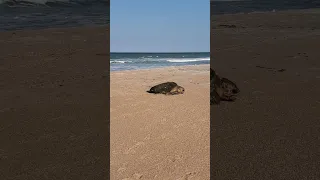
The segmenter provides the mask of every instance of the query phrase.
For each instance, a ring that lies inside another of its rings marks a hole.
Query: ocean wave
[[[206,61],[210,61],[210,57],[205,57],[207,58],[145,58],[127,59],[111,59],[110,63],[115,64],[119,64],[119,63],[123,64],[126,63],[141,64],[139,63],[148,64],[167,63],[184,63],[195,62]]]
[[[0,5],[5,5],[9,7],[19,7],[42,6],[50,7],[59,6],[71,6],[78,5],[82,6],[98,4],[107,4],[109,5],[110,0],[0,0]]]
[[[130,63],[133,61],[123,60],[111,60],[110,63],[121,63],[122,64],[126,63]]]
[[[208,58],[178,58],[170,59],[166,60],[166,61],[174,63],[185,63],[190,62],[205,61],[210,61],[210,57],[206,57]]]

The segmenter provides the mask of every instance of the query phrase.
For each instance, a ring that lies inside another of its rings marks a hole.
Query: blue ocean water
[[[130,70],[155,68],[171,66],[194,65],[206,64],[210,64],[210,52],[200,52],[192,53],[186,52],[188,53],[111,53],[110,63],[111,67],[110,70],[113,71]]]
[[[270,11],[277,10],[275,11],[283,10],[304,9],[316,8],[320,8],[320,0],[229,0],[225,1],[219,0],[212,0],[210,1],[211,9],[211,14],[229,14],[240,13],[261,12]]]
[[[0,0],[0,31],[27,29],[55,28],[56,27],[72,27],[92,25],[96,26],[109,24],[110,20],[109,15],[110,9],[110,5],[109,0]]]

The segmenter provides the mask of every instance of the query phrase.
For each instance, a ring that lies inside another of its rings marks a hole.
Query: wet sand
[[[81,28],[74,28],[0,32],[0,92],[1,96],[0,105],[0,140],[1,144],[0,151],[0,179],[66,179],[70,180],[99,179],[105,179],[109,177],[108,169],[109,161],[108,156],[109,148],[108,144],[109,134],[108,130],[109,108],[109,27],[85,27]]]
[[[209,179],[210,175],[209,170],[210,166],[209,163],[210,139],[209,132],[210,122],[209,89],[210,84],[209,75],[209,65],[201,65],[197,66],[186,66],[162,68],[157,69],[111,72],[111,107],[110,111],[111,119],[111,142],[110,167],[111,179],[157,179],[162,180],[181,179],[198,179],[204,180]],[[185,88],[185,94],[171,96],[150,94],[146,92],[153,86],[168,81],[173,81]]]
[[[219,74],[236,82],[241,91],[238,100],[233,103],[225,102],[218,106],[211,106],[211,146],[212,152],[211,167],[213,179],[318,179],[320,175],[319,156],[320,104],[320,54],[319,50],[320,44],[320,10],[313,10],[289,11],[270,13],[260,13],[213,16],[211,20],[212,27],[211,51],[213,55],[211,65]]]

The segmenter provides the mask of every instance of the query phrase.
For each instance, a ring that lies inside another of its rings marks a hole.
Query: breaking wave
[[[43,6],[47,7],[62,6],[85,6],[99,4],[105,4],[109,5],[110,0],[0,0],[0,6],[17,7],[28,7],[37,6],[35,7]]]
[[[115,64],[124,64],[128,63],[137,64],[149,64],[166,63],[188,63],[204,61],[210,61],[210,57],[206,57],[208,58],[169,58],[171,59],[165,58],[147,58],[129,59],[111,59],[110,63]]]
[[[111,59],[110,63],[121,63],[122,64],[126,63],[130,63],[133,61],[123,60],[116,60],[112,61]]]
[[[173,66],[196,65],[201,65],[210,64],[210,52],[189,52],[183,53],[177,53],[111,53],[110,66],[111,71],[131,70],[138,69],[147,69],[165,67]]]
[[[210,61],[210,57],[206,58],[179,58],[171,59],[167,60],[168,62],[177,63],[194,62],[201,61]]]

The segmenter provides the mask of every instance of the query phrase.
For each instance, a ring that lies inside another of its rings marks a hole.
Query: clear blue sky
[[[110,8],[110,38],[111,52],[210,52],[210,0],[112,0]]]

